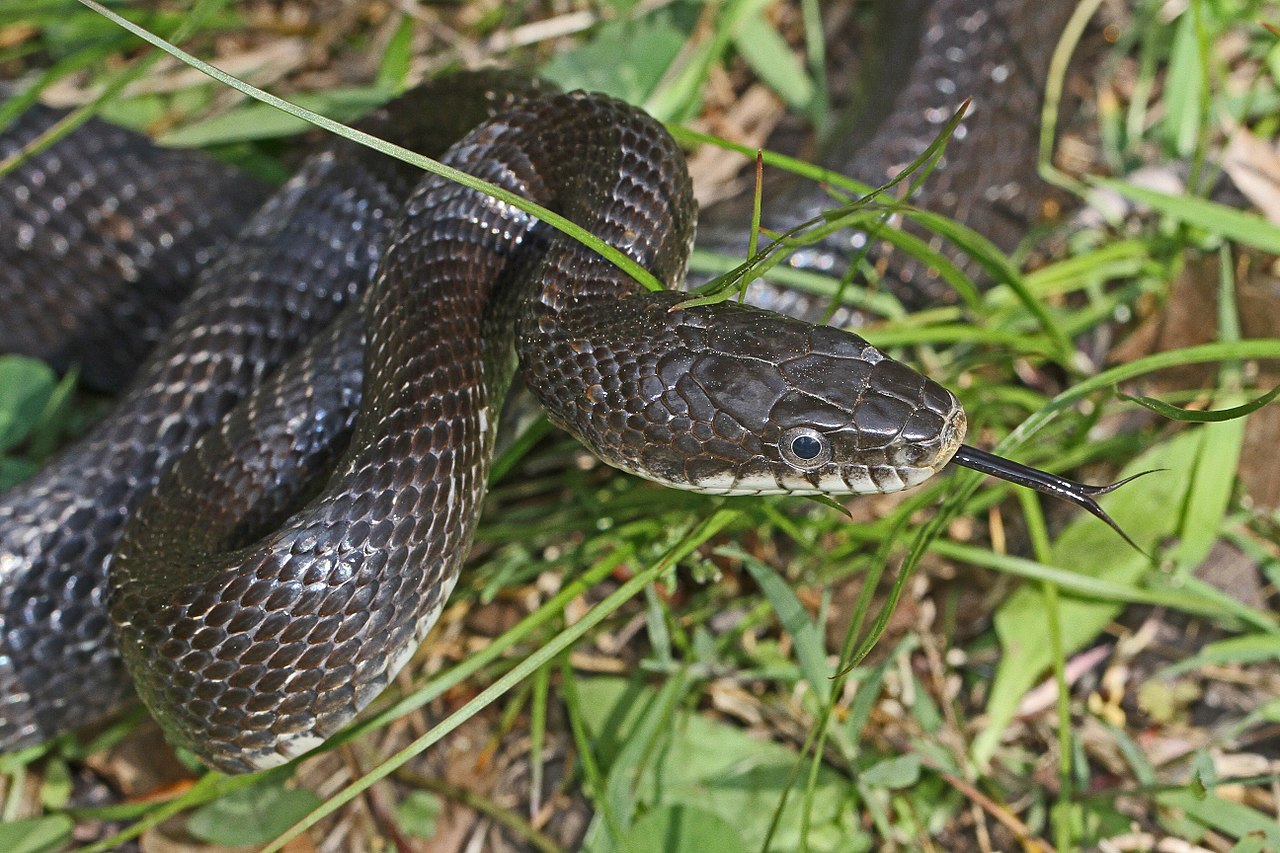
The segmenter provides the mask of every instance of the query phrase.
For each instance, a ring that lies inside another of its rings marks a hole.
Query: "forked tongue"
[[[1020,464],[991,453],[966,445],[961,445],[951,461],[956,464],[1029,488],[1051,497],[1069,502],[1084,509],[1107,524],[1130,545],[1141,553],[1145,553],[1093,499],[1097,496],[1106,494],[1138,478],[1154,471],[1145,471],[1105,486],[1083,484],[1034,468]]]

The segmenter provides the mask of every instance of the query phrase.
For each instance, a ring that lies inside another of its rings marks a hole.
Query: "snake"
[[[973,468],[1075,503],[1117,529],[1093,498],[1116,487],[1080,484],[965,445],[965,410],[952,392],[851,332],[734,301],[693,305],[680,290],[698,217],[682,152],[663,126],[635,107],[602,95],[556,92],[547,84],[503,72],[472,72],[421,84],[371,114],[359,127],[543,205],[582,226],[653,275],[668,289],[649,290],[591,249],[517,208],[340,139],[329,140],[271,195],[249,178],[94,121],[0,181],[1,258],[0,296],[13,305],[24,287],[46,295],[63,287],[31,282],[39,255],[68,270],[73,246],[88,246],[92,273],[131,286],[146,278],[196,278],[190,297],[152,306],[177,317],[150,347],[127,351],[93,377],[107,386],[140,361],[112,413],[30,479],[0,496],[0,750],[14,750],[99,719],[137,693],[170,740],[225,773],[252,772],[307,753],[351,721],[384,689],[436,621],[462,570],[484,498],[503,400],[517,372],[551,419],[610,465],[670,487],[727,495],[865,495],[913,488],[952,464]],[[1009,3],[933,0],[910,21],[920,61],[881,129],[890,141],[864,141],[856,157],[884,160],[936,122],[933,101],[957,97],[956,80],[980,67],[1005,79],[977,61],[1002,56],[1017,31],[998,16]],[[37,107],[7,131],[0,152],[18,150],[57,117]],[[92,357],[43,342],[32,319],[16,347],[90,365]],[[115,340],[90,310],[60,323],[74,338]],[[980,109],[967,142],[1001,127]],[[814,248],[826,262],[860,244]],[[1041,14],[1009,16],[1051,31]],[[229,202],[214,214],[207,192]],[[986,188],[977,197],[1009,202]]]

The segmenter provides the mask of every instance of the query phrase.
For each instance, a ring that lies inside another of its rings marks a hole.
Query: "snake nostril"
[[[897,454],[897,461],[899,465],[910,467],[925,467],[933,455],[933,449],[926,444],[914,443],[903,446]]]

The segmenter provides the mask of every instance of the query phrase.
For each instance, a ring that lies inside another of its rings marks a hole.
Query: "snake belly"
[[[502,204],[431,178],[413,190],[413,171],[339,141],[319,153],[246,226],[239,241],[203,276],[175,329],[148,359],[114,415],[30,482],[0,497],[0,577],[3,581],[0,746],[11,749],[94,719],[127,693],[117,643],[140,694],[171,738],[229,773],[277,764],[328,737],[379,693],[431,624],[455,582],[482,496],[498,406],[517,353],[524,376],[552,416],[609,463],[673,486],[730,494],[892,491],[916,484],[944,465],[964,433],[964,417],[953,395],[852,335],[733,304],[671,311],[679,295],[644,292],[605,261]],[[366,121],[365,129],[430,155],[482,120],[446,161],[538,201],[582,224],[674,286],[681,278],[695,218],[681,155],[661,128],[634,109],[594,95],[547,96],[544,87],[481,74],[416,89]],[[316,473],[331,475],[321,490],[295,484]]]

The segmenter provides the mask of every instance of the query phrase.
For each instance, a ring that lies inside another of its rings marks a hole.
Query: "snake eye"
[[[813,470],[829,462],[832,455],[830,441],[826,436],[814,430],[802,427],[793,429],[784,434],[780,447],[783,458],[791,465],[802,470]]]

